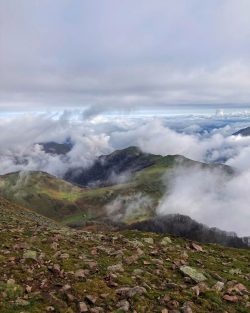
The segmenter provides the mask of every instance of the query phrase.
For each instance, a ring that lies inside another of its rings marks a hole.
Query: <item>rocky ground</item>
[[[175,237],[166,237],[160,235],[135,231],[117,232],[96,232],[78,231],[63,227],[48,219],[14,205],[0,198],[0,313],[15,312],[62,312],[66,313],[77,312],[157,312],[166,313],[219,312],[223,313],[240,312],[250,312],[250,250],[227,248],[216,245],[203,245]]]

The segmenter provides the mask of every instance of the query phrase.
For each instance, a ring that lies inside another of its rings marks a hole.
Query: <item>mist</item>
[[[81,111],[67,111],[60,113],[27,114],[19,116],[0,118],[0,174],[18,171],[25,171],[34,170],[47,172],[58,177],[63,177],[69,168],[86,168],[92,165],[97,157],[104,154],[108,154],[117,149],[121,149],[131,146],[138,146],[143,152],[165,155],[181,155],[197,161],[212,163],[223,163],[231,166],[236,174],[230,177],[216,170],[207,170],[178,168],[169,176],[163,178],[166,188],[166,193],[157,208],[157,214],[183,213],[211,227],[215,226],[228,231],[235,231],[240,235],[249,235],[250,210],[249,209],[250,197],[249,193],[250,169],[249,157],[250,153],[250,137],[232,136],[235,131],[250,124],[250,116],[248,112],[237,114],[210,115],[164,116],[143,116],[137,117],[129,115],[110,116],[105,113],[87,116]],[[38,143],[52,141],[63,143],[69,139],[72,143],[72,149],[64,155],[59,155],[46,153]],[[118,183],[126,182],[129,178],[128,173],[124,173],[121,177],[111,177],[111,181]],[[109,209],[113,207],[119,208],[121,198],[115,203],[111,203]],[[129,206],[126,210],[130,212],[133,206]]]
[[[235,232],[241,236],[246,236],[250,235],[249,220],[250,222],[250,211],[249,207],[250,199],[249,189],[250,177],[250,171],[246,171],[232,175],[227,174],[221,170],[217,169],[203,169],[198,166],[187,168],[180,167],[172,171],[170,175],[165,176],[163,179],[166,186],[166,192],[157,209],[159,215],[178,213],[190,216],[190,217],[211,227],[217,227],[224,230]]]

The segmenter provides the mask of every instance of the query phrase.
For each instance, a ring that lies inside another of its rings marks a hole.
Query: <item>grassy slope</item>
[[[120,203],[119,212],[122,215],[120,221],[131,223],[155,216],[154,215],[154,210],[166,187],[162,184],[162,176],[177,164],[181,164],[186,166],[193,165],[198,165],[204,167],[211,167],[211,166],[192,161],[180,156],[168,156],[164,157],[151,155],[146,155],[141,158],[149,158],[154,164],[132,175],[129,181],[123,184],[94,189],[86,189],[80,188],[46,173],[39,172],[15,173],[0,176],[0,194],[6,198],[19,204],[30,208],[43,215],[63,222],[68,225],[81,226],[87,221],[95,219],[104,219],[107,215],[107,206],[119,199]],[[147,197],[149,204],[145,205],[145,201],[132,212],[127,212],[127,208],[133,203],[137,202],[136,194],[140,197]]]
[[[0,194],[6,198],[19,204],[35,210],[37,212],[49,217],[60,220],[64,216],[73,214],[80,211],[75,203],[76,199],[85,191],[73,185],[46,173],[40,172],[26,172],[20,173],[16,172],[1,176],[0,179]]]
[[[96,233],[77,231],[63,227],[53,221],[15,205],[0,198],[0,313],[24,312],[35,313],[50,311],[68,313],[78,312],[79,302],[85,301],[90,312],[122,312],[117,304],[121,300],[129,301],[129,312],[159,312],[173,304],[173,299],[178,311],[186,303],[190,301],[193,313],[208,312],[224,313],[249,312],[247,296],[246,291],[240,295],[236,290],[231,293],[237,296],[237,303],[230,303],[222,299],[229,291],[229,287],[241,282],[249,291],[250,285],[250,275],[249,271],[250,251],[227,248],[215,245],[202,245],[204,252],[199,252],[190,248],[190,242],[179,238],[171,237],[172,242],[165,246],[161,244],[162,236],[155,234],[147,234],[129,231],[118,233],[108,232]],[[208,289],[197,296],[192,288],[197,285],[194,281],[187,281],[178,268],[184,263],[202,272],[207,276],[206,284]],[[119,295],[118,288],[139,286],[145,288],[143,294],[127,297]],[[124,271],[111,275],[107,266],[121,264]],[[213,287],[218,280],[223,280],[225,285],[222,291],[216,292]],[[36,254],[35,260],[24,257],[29,251]],[[85,277],[77,277],[76,272],[81,269],[85,270]],[[96,297],[95,303],[88,303],[86,296]],[[144,241],[145,236],[155,242],[151,244]],[[98,306],[100,311],[90,311]],[[231,268],[235,270],[234,274],[230,272]]]

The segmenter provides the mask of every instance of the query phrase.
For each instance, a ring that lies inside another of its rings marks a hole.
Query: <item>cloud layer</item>
[[[70,0],[36,1],[1,0],[0,5],[0,109],[5,110],[38,110],[54,107],[93,107],[98,111],[119,109],[124,110],[146,107],[152,109],[181,106],[248,106],[250,98],[249,90],[250,76],[249,42],[250,28],[250,5],[248,0],[235,1],[229,0],[202,2],[198,0],[186,0],[126,1],[107,0],[101,4],[99,0],[75,1],[73,5]]]
[[[250,201],[249,197],[250,167],[249,159],[250,151],[250,137],[231,136],[237,129],[250,124],[250,113],[232,115],[216,116],[184,116],[153,118],[154,117],[114,116],[101,115],[87,118],[82,112],[67,112],[60,114],[28,114],[17,117],[5,117],[0,119],[0,174],[20,170],[41,170],[62,177],[70,167],[89,167],[97,156],[109,153],[116,149],[121,149],[133,145],[139,146],[143,151],[161,155],[180,154],[192,159],[205,162],[220,162],[225,163],[235,168],[237,175],[229,179],[217,171],[202,172],[198,169],[177,169],[168,182],[165,195],[157,210],[159,214],[166,213],[182,213],[187,214],[201,222],[230,231],[236,231],[241,235],[249,235],[248,224],[250,213],[248,206]],[[73,144],[72,150],[65,155],[53,155],[45,153],[37,143],[52,141],[62,143],[70,138]],[[114,205],[119,209],[119,200]],[[127,211],[131,212],[131,205]]]

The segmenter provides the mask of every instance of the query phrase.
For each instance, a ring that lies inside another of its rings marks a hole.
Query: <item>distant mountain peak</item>
[[[247,128],[244,128],[234,133],[233,136],[241,135],[242,136],[250,136],[250,127],[245,127]]]
[[[41,142],[37,144],[41,146],[41,147],[44,152],[47,153],[55,155],[64,155],[68,153],[72,149],[73,145],[71,142],[71,141],[66,140],[64,143],[60,143],[53,141],[45,142]]]

